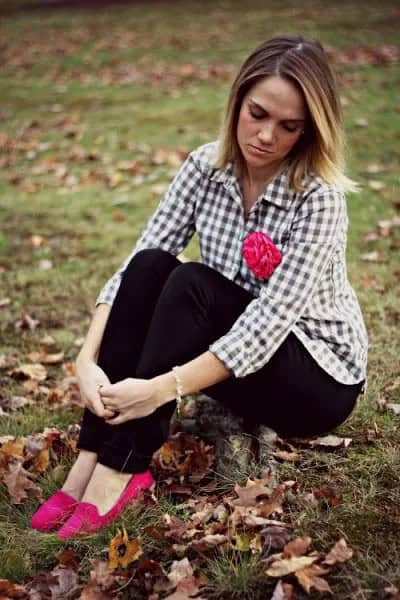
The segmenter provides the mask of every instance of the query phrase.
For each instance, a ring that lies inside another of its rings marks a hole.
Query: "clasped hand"
[[[131,378],[127,378],[114,384],[102,385],[99,390],[100,396],[106,411],[106,415],[118,413],[116,416],[105,416],[105,419],[108,424],[114,425],[119,424],[132,419],[144,417],[155,411],[158,407],[158,403],[154,391],[154,387],[150,380]]]
[[[147,416],[156,410],[160,404],[160,400],[157,395],[155,387],[152,380],[128,378],[112,384],[102,369],[92,360],[81,359],[77,361],[77,376],[82,399],[85,406],[92,412],[110,424],[119,424],[132,419]]]

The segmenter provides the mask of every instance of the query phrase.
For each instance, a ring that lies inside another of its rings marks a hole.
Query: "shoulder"
[[[211,176],[218,170],[215,166],[216,156],[217,158],[218,146],[219,142],[217,140],[202,145],[197,148],[189,153],[189,158],[196,167],[201,172],[205,175]]]
[[[331,208],[345,208],[346,202],[345,192],[335,184],[327,182],[321,177],[312,173],[304,180],[303,185],[304,185],[303,192],[300,194],[301,204],[306,204],[314,209]]]

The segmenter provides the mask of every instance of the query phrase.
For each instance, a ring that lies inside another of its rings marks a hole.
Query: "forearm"
[[[96,361],[104,331],[111,308],[111,306],[107,304],[99,304],[96,308],[83,345],[77,358],[77,362],[79,361],[92,360]]]
[[[206,351],[191,361],[179,366],[178,372],[182,385],[183,395],[193,394],[201,390],[224,380],[231,376],[232,372],[210,351]],[[159,406],[176,398],[176,381],[172,370],[159,376],[154,377],[153,381],[156,387]]]

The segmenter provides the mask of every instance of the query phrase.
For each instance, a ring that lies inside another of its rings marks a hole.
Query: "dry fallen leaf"
[[[228,537],[223,534],[208,534],[198,540],[193,540],[191,547],[197,551],[204,552],[210,549],[225,543],[228,541]]]
[[[392,585],[391,586],[385,587],[384,590],[387,596],[387,600],[400,600],[400,591],[396,586]]]
[[[0,369],[7,369],[15,367],[18,362],[18,360],[16,356],[10,355],[0,354]]]
[[[27,596],[26,586],[16,584],[5,579],[0,579],[0,596],[1,600],[18,599],[25,599]]]
[[[362,254],[359,258],[363,261],[370,262],[384,262],[384,260],[381,253],[377,251],[370,251],[372,252]]]
[[[16,329],[25,330],[34,330],[40,323],[40,321],[33,318],[29,315],[29,314],[26,313],[22,314],[20,319],[16,321],[15,326]]]
[[[386,184],[384,182],[377,180],[370,180],[369,182],[368,180],[368,185],[370,188],[371,189],[375,191],[379,191],[385,188]]]
[[[390,410],[396,414],[396,415],[400,415],[400,404],[398,403],[386,403],[386,409]]]
[[[313,564],[295,572],[295,575],[299,583],[308,594],[309,594],[312,588],[313,588],[320,592],[324,592],[333,593],[327,581],[320,576],[326,574],[330,571],[316,564]]]
[[[40,339],[40,343],[44,345],[45,346],[53,346],[56,344],[56,340],[51,336],[47,334]]]
[[[18,367],[14,368],[11,373],[13,375],[20,376],[37,381],[44,381],[47,377],[47,369],[40,364],[23,364]]]
[[[28,399],[24,397],[20,396],[13,395],[9,397],[7,397],[3,400],[2,401],[0,397],[0,403],[2,408],[8,410],[14,411],[19,409],[26,405],[28,403]]]
[[[377,163],[371,163],[367,165],[367,167],[366,171],[371,174],[376,174],[385,171],[385,166]]]
[[[299,462],[302,458],[300,453],[296,452],[291,452],[283,450],[276,450],[271,454],[275,457],[285,461],[292,462]]]
[[[5,297],[0,299],[0,308],[2,308],[11,304],[11,299]]]
[[[302,537],[296,538],[287,543],[284,547],[283,552],[283,557],[286,558],[296,557],[303,556],[307,552],[309,547],[311,544],[311,537],[307,536],[308,537]]]
[[[360,286],[364,289],[371,289],[379,293],[384,293],[385,291],[385,287],[379,284],[375,277],[374,278],[371,274],[365,273],[361,276],[360,281]]]
[[[118,532],[111,541],[108,549],[109,555],[109,560],[108,565],[110,570],[114,570],[118,567],[126,568],[133,562],[137,560],[143,553],[140,537],[129,541],[129,538],[126,529],[122,528],[122,533],[119,529]]]
[[[312,493],[314,497],[317,501],[322,500],[326,502],[326,504],[333,508],[335,508],[340,505],[340,500],[336,493],[336,492],[331,486],[326,486],[322,488],[312,488]]]
[[[183,579],[187,577],[193,576],[193,569],[187,557],[186,557],[181,560],[177,561],[173,561],[168,574],[168,578],[171,583],[175,586],[177,586],[179,582]]]
[[[234,489],[239,498],[233,501],[233,504],[246,507],[247,506],[255,506],[257,503],[257,499],[263,497],[271,497],[271,491],[266,487],[266,483],[268,483],[270,478],[266,478],[253,481],[249,479],[247,482],[245,487],[242,487],[237,484],[235,485]]]
[[[52,600],[63,600],[67,598],[71,598],[76,597],[76,594],[80,592],[79,577],[75,570],[59,565],[58,565],[50,572],[53,582],[49,584],[49,592],[50,590]]]
[[[354,120],[354,123],[359,127],[367,127],[368,125],[368,120],[364,118],[358,118]]]
[[[250,550],[261,552],[262,548],[262,542],[260,533],[241,532],[243,533],[231,533],[231,547],[236,550],[246,552]]]
[[[32,235],[28,240],[28,244],[33,248],[37,248],[42,247],[47,245],[48,243],[47,239],[40,235]]]
[[[28,358],[33,362],[45,364],[58,364],[63,362],[64,358],[64,353],[62,352],[50,354],[45,348],[41,348],[39,352],[32,352],[28,354]]]
[[[47,259],[41,259],[40,261],[39,259],[38,265],[39,269],[44,270],[49,270],[53,268],[53,264],[51,260]]]
[[[30,473],[24,469],[20,460],[9,463],[9,470],[3,478],[4,483],[6,484],[11,500],[12,504],[20,504],[22,500],[28,497],[27,492],[29,489],[33,490],[40,500],[42,500],[42,491],[39,485],[35,484],[30,478]]]
[[[353,550],[347,546],[347,544],[344,538],[340,538],[332,548],[323,561],[324,564],[333,565],[337,563],[341,563],[346,561],[350,559],[353,555]]]
[[[165,597],[165,600],[191,600],[192,598],[196,598],[196,600],[205,600],[207,599],[198,596],[199,590],[198,584],[195,577],[193,576],[187,576],[180,580],[178,584],[175,592]]]
[[[309,440],[309,445],[313,447],[317,446],[330,447],[348,447],[351,442],[352,442],[352,438],[343,438],[338,436],[332,435],[326,435],[328,436],[319,437],[313,440]]]
[[[284,558],[276,560],[270,565],[266,571],[267,575],[274,577],[282,577],[289,574],[293,573],[306,567],[314,563],[318,558],[318,556],[302,556],[298,557],[296,556],[290,558],[284,559]]]

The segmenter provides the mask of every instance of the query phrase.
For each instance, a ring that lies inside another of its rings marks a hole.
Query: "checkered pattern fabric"
[[[366,378],[368,341],[364,322],[356,296],[348,281],[345,262],[348,220],[344,193],[316,176],[308,178],[303,193],[296,193],[287,186],[287,172],[284,168],[266,187],[264,193],[256,201],[245,221],[240,189],[231,164],[222,170],[213,166],[217,142],[211,142],[192,152],[181,167],[140,236],[131,254],[100,292],[96,302],[112,304],[125,268],[135,253],[146,248],[161,248],[177,256],[186,246],[196,231],[199,238],[202,262],[248,290],[255,296],[227,333],[210,345],[209,349],[239,378],[255,372],[265,365],[290,332],[294,333],[322,368],[340,383],[355,384]],[[282,253],[282,261],[268,280],[258,278],[249,269],[242,255],[243,240],[253,231],[261,231],[268,234]]]

